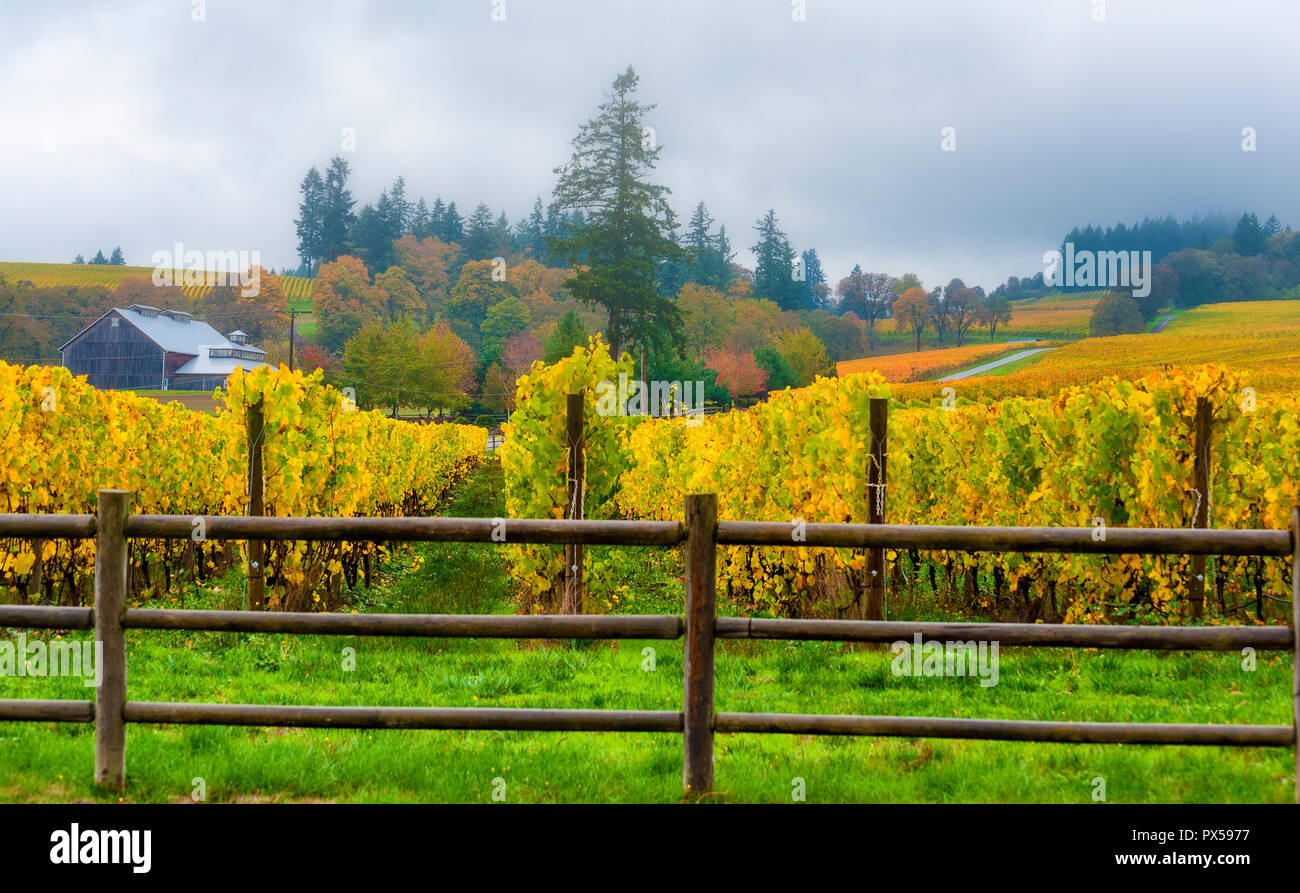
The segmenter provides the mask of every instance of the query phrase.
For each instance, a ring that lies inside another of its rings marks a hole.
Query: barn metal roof
[[[261,361],[235,357],[211,357],[208,349],[212,347],[221,347],[226,345],[199,345],[202,352],[175,370],[174,375],[190,375],[229,376],[238,366],[247,371],[269,364]]]
[[[221,347],[255,351],[264,354],[260,349],[248,344],[237,344],[230,341],[208,323],[192,318],[184,321],[161,315],[155,316],[145,315],[128,308],[115,308],[103,314],[116,313],[139,330],[166,352],[207,357],[208,347]],[[61,351],[95,324],[92,324],[60,347]]]

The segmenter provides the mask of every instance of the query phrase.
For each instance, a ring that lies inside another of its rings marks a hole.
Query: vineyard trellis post
[[[100,652],[97,656],[101,675],[94,702],[95,752],[95,783],[120,790],[125,780],[125,743],[126,657],[123,619],[125,614],[128,580],[129,554],[125,528],[131,497],[129,492],[120,490],[99,490],[98,495],[96,526],[96,555],[94,573],[94,620],[95,642]]]
[[[249,455],[249,495],[248,516],[260,516],[264,514],[263,436],[264,430],[263,403],[259,400],[247,408],[247,436]],[[260,541],[248,541],[247,601],[249,610],[261,610],[264,602],[264,581],[265,545]]]
[[[584,519],[584,466],[583,455],[584,401],[583,394],[567,394],[566,407],[567,480],[565,518],[579,520]],[[581,544],[569,544],[565,546],[564,584],[561,611],[566,614],[581,613],[584,548]]]
[[[683,784],[689,792],[698,795],[710,792],[714,779],[714,748],[715,700],[714,653],[716,617],[716,544],[718,503],[717,494],[692,494],[685,497],[685,516],[687,528],[686,558],[683,735]]]
[[[1198,529],[1206,529],[1209,525],[1210,481],[1210,452],[1212,432],[1212,406],[1208,399],[1201,397],[1196,400],[1194,427],[1193,485],[1195,489],[1195,502],[1192,527]],[[1203,615],[1205,596],[1206,555],[1194,555],[1191,560],[1191,568],[1188,589],[1188,608],[1183,614],[1199,620]]]
[[[1293,633],[1293,723],[1296,735],[1294,742],[1295,748],[1295,760],[1296,802],[1300,805],[1300,506],[1293,507],[1291,521],[1291,537]]]
[[[869,405],[869,450],[867,460],[867,523],[882,525],[885,521],[887,433],[888,419],[888,398],[871,398]],[[884,548],[869,548],[866,553],[864,597],[862,608],[864,618],[870,620],[885,620],[886,559]]]

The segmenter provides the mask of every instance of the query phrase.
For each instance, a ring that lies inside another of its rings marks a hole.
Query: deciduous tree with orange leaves
[[[737,397],[761,392],[767,383],[768,373],[758,363],[752,351],[740,351],[724,348],[707,350],[706,355],[706,362],[709,367],[717,371],[717,384],[726,390],[733,400]]]
[[[369,322],[379,320],[383,295],[372,286],[367,268],[359,258],[343,254],[336,260],[322,265],[317,276],[313,296],[314,313],[317,319],[317,341],[329,349],[340,352],[347,341]]]

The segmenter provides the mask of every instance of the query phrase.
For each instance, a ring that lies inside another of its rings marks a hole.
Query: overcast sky
[[[701,198],[728,230],[742,263],[750,264],[753,221],[771,206],[797,249],[817,247],[832,285],[857,262],[870,272],[916,272],[931,286],[955,276],[986,287],[1042,269],[1042,257],[1072,225],[1249,208],[1300,228],[1300,50],[1300,4],[1293,0],[1105,0],[1103,21],[1094,21],[1095,0],[807,0],[804,22],[789,0],[421,0],[417,2],[207,2],[200,22],[193,1],[6,3],[0,18],[0,260],[62,261],[120,244],[129,263],[147,265],[153,253],[180,241],[193,250],[259,250],[266,266],[295,266],[297,186],[306,170],[339,152],[344,127],[356,129],[352,187],[360,207],[401,173],[412,197],[455,199],[464,215],[480,200],[517,221],[549,190],[580,123],[592,115],[616,74],[631,63],[641,76],[641,99],[659,104],[649,119],[664,150],[658,174],[683,218]],[[1242,152],[1242,128],[1256,129],[1257,151]],[[956,152],[941,151],[945,127],[956,130]]]

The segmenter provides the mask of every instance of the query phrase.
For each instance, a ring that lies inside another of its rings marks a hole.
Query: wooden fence
[[[684,522],[557,520],[505,520],[506,543],[686,547],[685,615],[356,615],[126,608],[129,537],[188,539],[194,527],[192,516],[131,515],[126,491],[100,490],[97,515],[0,515],[0,538],[97,538],[94,607],[0,606],[0,627],[90,630],[103,645],[102,679],[93,701],[0,699],[0,721],[78,722],[95,724],[95,781],[119,789],[125,781],[125,724],[164,723],[297,727],[675,732],[684,735],[684,787],[696,795],[713,787],[715,733],[775,733],[957,738],[1057,742],[1294,747],[1300,713],[1300,661],[1294,629],[1300,628],[1300,509],[1286,530],[1110,529],[1104,541],[1094,541],[1092,528],[993,528],[850,524],[806,524],[796,544],[792,524],[718,520],[716,495],[687,496]],[[926,641],[985,641],[1005,646],[1191,650],[1291,650],[1294,659],[1293,722],[1288,726],[1071,722],[931,717],[737,713],[714,711],[715,641],[720,638],[884,642],[914,639]],[[842,547],[864,549],[1291,556],[1296,626],[1190,627],[940,623],[717,617],[715,600],[716,550],[719,545]],[[679,711],[253,705],[129,701],[126,692],[126,629],[187,630],[299,634],[444,637],[685,639],[683,709]],[[494,519],[205,517],[207,536],[215,540],[304,540],[501,542]]]

